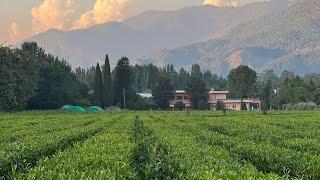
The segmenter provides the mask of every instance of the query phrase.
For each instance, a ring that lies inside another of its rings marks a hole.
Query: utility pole
[[[125,110],[126,108],[126,90],[127,89],[123,88],[123,106]]]

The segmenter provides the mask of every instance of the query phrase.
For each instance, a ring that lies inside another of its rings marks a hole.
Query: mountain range
[[[193,63],[198,63],[204,68],[221,75],[227,75],[231,69],[241,64],[247,65],[260,72],[266,70],[273,70],[279,74],[284,71],[287,70],[300,74],[313,73],[320,73],[320,0],[307,0],[295,2],[282,11],[260,17],[227,30],[211,40],[182,47],[169,50],[167,49],[155,52],[149,59],[139,59],[140,62],[153,62],[159,65],[166,64],[174,64],[178,67],[189,66]]]
[[[267,69],[274,69],[277,73],[287,69],[299,73],[320,72],[318,55],[320,50],[319,31],[320,21],[319,0],[307,0],[296,2],[292,2],[288,0],[274,0],[266,2],[255,2],[237,8],[227,7],[201,6],[188,7],[174,11],[148,11],[120,22],[111,22],[86,29],[67,31],[52,29],[32,37],[24,41],[35,41],[50,53],[66,59],[74,66],[90,67],[98,61],[102,62],[105,53],[109,54],[112,66],[114,66],[117,60],[123,56],[128,56],[135,63],[153,63],[160,66],[167,64],[173,64],[177,68],[184,67],[188,68],[194,63],[198,63],[205,69],[210,70],[217,74],[224,75],[228,74],[229,70],[240,64],[246,64],[259,71]]]

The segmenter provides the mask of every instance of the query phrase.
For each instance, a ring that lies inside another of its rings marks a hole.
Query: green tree
[[[226,106],[224,102],[219,100],[218,99],[216,106],[216,110],[219,110],[223,112],[225,116],[226,112]]]
[[[19,49],[11,49],[8,47],[0,47],[0,111],[19,111],[24,110],[27,106],[27,101],[36,94],[35,91],[37,87],[38,75],[37,63],[36,58],[34,58],[27,52],[23,50]]]
[[[102,75],[99,63],[97,63],[95,76],[94,85],[94,99],[96,104],[98,105],[102,105],[103,101],[103,88]]]
[[[136,65],[132,67],[133,71],[132,70],[133,76],[132,74],[133,84],[133,88],[138,92],[151,92],[151,90],[156,84],[159,78],[160,72],[160,70],[155,66],[151,64],[147,64],[149,65]]]
[[[314,102],[318,105],[320,105],[320,87],[318,87],[315,92],[314,95]]]
[[[0,59],[1,63],[0,70],[0,111],[20,111],[26,109],[56,109],[60,107],[64,104],[72,104],[79,100],[84,99],[88,97],[88,87],[78,79],[76,75],[72,70],[71,66],[64,60],[62,60],[50,54],[46,54],[45,51],[34,42],[26,42],[21,45],[21,48],[12,49],[8,47],[0,47]]]
[[[228,86],[230,91],[234,93],[235,93],[235,95],[241,99],[241,102],[242,106],[240,107],[244,107],[243,104],[243,99],[249,96],[253,93],[254,86],[256,82],[257,78],[257,76],[256,72],[248,67],[249,66],[240,65],[240,66],[236,68],[231,70],[230,74],[228,76]]]
[[[5,67],[6,66],[2,65],[0,67],[0,81],[1,79],[0,88],[0,111],[12,112],[13,111],[18,110],[18,104],[14,90],[15,82],[12,72],[11,72],[6,69],[4,69]]]
[[[177,77],[178,77],[178,73],[177,72],[174,68],[174,65],[170,64],[169,65],[168,64],[164,70],[162,70],[161,75],[167,77],[165,78],[169,78],[171,83],[174,87],[177,87],[179,83]]]
[[[196,109],[200,109],[205,110],[203,109],[208,109],[208,90],[206,86],[206,83],[196,74],[195,76],[191,76],[187,84],[187,86],[186,90],[190,98],[192,108]]]
[[[29,89],[28,91],[33,92],[32,98],[28,98],[27,105],[27,109],[56,109],[60,107],[64,104],[74,104],[77,100],[87,98],[88,92],[88,87],[78,80],[70,65],[65,60],[61,60],[57,57],[50,54],[46,54],[42,48],[38,47],[37,43],[33,42],[27,42],[22,44],[21,49],[22,54],[19,56],[25,59],[29,67],[25,73],[27,78],[29,79],[23,87],[25,89]],[[36,85],[36,90],[32,90],[31,85]]]
[[[117,65],[114,70],[114,74],[113,89],[114,100],[113,101],[114,105],[120,105],[120,107],[125,108],[124,105],[125,105],[130,108],[130,106],[133,106],[138,97],[132,87],[132,70],[129,63],[129,59],[127,57],[123,57],[118,61]]]
[[[269,80],[263,85],[263,87],[260,93],[261,107],[261,109],[265,115],[267,112],[271,107],[271,103],[272,87],[272,82],[273,81]]]
[[[113,101],[112,92],[112,81],[110,65],[109,58],[107,54],[106,54],[104,67],[103,74],[103,107],[107,107],[111,106]]]
[[[187,84],[188,80],[190,77],[190,73],[189,73],[183,68],[181,68],[178,75],[177,80],[178,84],[177,85],[175,88],[178,89],[186,89]]]
[[[194,77],[199,78],[197,79],[202,79],[203,75],[203,73],[201,71],[200,65],[198,64],[193,64],[191,68],[191,76]]]
[[[174,92],[174,88],[172,84],[171,83],[170,79],[163,76],[160,76],[159,80],[155,87],[153,88],[152,93],[155,103],[157,104],[159,108],[164,109],[170,108],[169,107],[169,101]]]
[[[181,111],[186,108],[184,103],[180,101],[176,102],[174,106],[176,110]]]
[[[314,88],[310,88],[306,82],[301,77],[296,75],[293,73],[285,71],[285,73],[284,71],[279,79],[278,85],[277,92],[273,97],[272,100],[272,104],[273,104],[277,107],[275,108],[281,109],[283,105],[288,104],[295,104],[301,102],[305,102],[314,101],[314,95],[316,91]]]
[[[43,61],[40,65],[39,75],[40,79],[38,85],[37,94],[32,98],[28,101],[28,109],[55,109],[59,108],[64,104],[71,104],[75,103],[79,99],[81,99],[87,96],[88,91],[87,87],[78,81],[76,76],[72,70],[70,65],[64,60],[59,60],[56,56],[56,58],[49,54]]]

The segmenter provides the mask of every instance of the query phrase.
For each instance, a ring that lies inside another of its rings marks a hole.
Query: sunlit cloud
[[[73,29],[87,28],[93,26],[93,25],[102,24],[111,21],[119,21],[123,20],[124,16],[123,15],[123,9],[128,6],[131,2],[131,0],[97,0],[95,3],[94,8],[91,10],[82,14],[80,18],[75,22],[73,24]]]
[[[66,30],[69,29],[72,23],[70,23],[70,19],[73,13],[76,11],[75,4],[74,0],[45,0],[43,3],[36,7],[32,8],[31,12],[32,16],[32,20],[33,26],[32,31],[35,33],[41,32],[49,29],[54,28],[62,30]]]
[[[40,33],[49,29],[53,28],[61,30],[69,30],[72,26],[72,22],[69,21],[71,17],[76,10],[76,5],[74,0],[44,0],[41,4],[31,9],[32,23],[32,27],[29,29],[22,32],[19,28],[17,22],[12,22],[10,26],[9,36],[10,38],[9,43],[15,43],[27,37]]]
[[[204,0],[203,4],[206,5],[210,5],[218,7],[221,7],[223,3],[221,0]]]
[[[204,0],[203,4],[206,5],[210,5],[218,7],[235,7],[239,6],[239,3],[237,1],[233,0],[228,2],[224,2],[223,0]]]
[[[45,31],[53,28],[61,30],[66,30],[87,28],[98,24],[102,24],[111,21],[120,21],[124,19],[123,11],[133,0],[96,0],[93,9],[89,11],[85,12],[78,18],[75,17],[78,10],[79,12],[79,7],[74,0],[44,0],[41,4],[31,9],[32,21],[32,27],[28,30],[23,31],[23,33],[19,30],[17,22],[12,22],[10,28],[10,43],[15,43],[25,38]],[[73,18],[76,18],[75,22]]]

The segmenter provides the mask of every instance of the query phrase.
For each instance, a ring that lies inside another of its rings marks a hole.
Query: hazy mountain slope
[[[319,57],[320,45],[320,0],[306,0],[295,4],[283,11],[272,15],[264,16],[243,24],[231,29],[218,38],[203,43],[199,43],[184,47],[171,50],[164,50],[156,53],[149,59],[158,64],[163,64],[172,63],[178,66],[188,66],[192,63],[196,62],[201,64],[205,68],[216,72],[223,75],[228,74],[230,69],[240,64],[244,64],[249,65],[259,71],[266,69],[273,69],[279,73],[285,70],[291,70],[299,73],[320,72],[320,61]],[[182,61],[179,63],[175,62]]]
[[[211,6],[188,7],[175,11],[149,11],[128,19],[122,22],[114,22],[105,24],[82,30],[68,31],[65,32],[56,30],[50,30],[30,38],[25,41],[36,41],[49,52],[69,60],[75,66],[79,65],[86,66],[94,64],[103,58],[105,53],[109,53],[111,58],[111,64],[114,64],[116,60],[122,56],[128,56],[131,58],[146,56],[152,50],[165,48],[170,49],[201,41],[208,39],[224,29],[235,26],[239,24],[269,13],[278,12],[288,6],[288,0],[275,0],[271,2],[257,3],[250,4],[237,8],[219,8]]]

